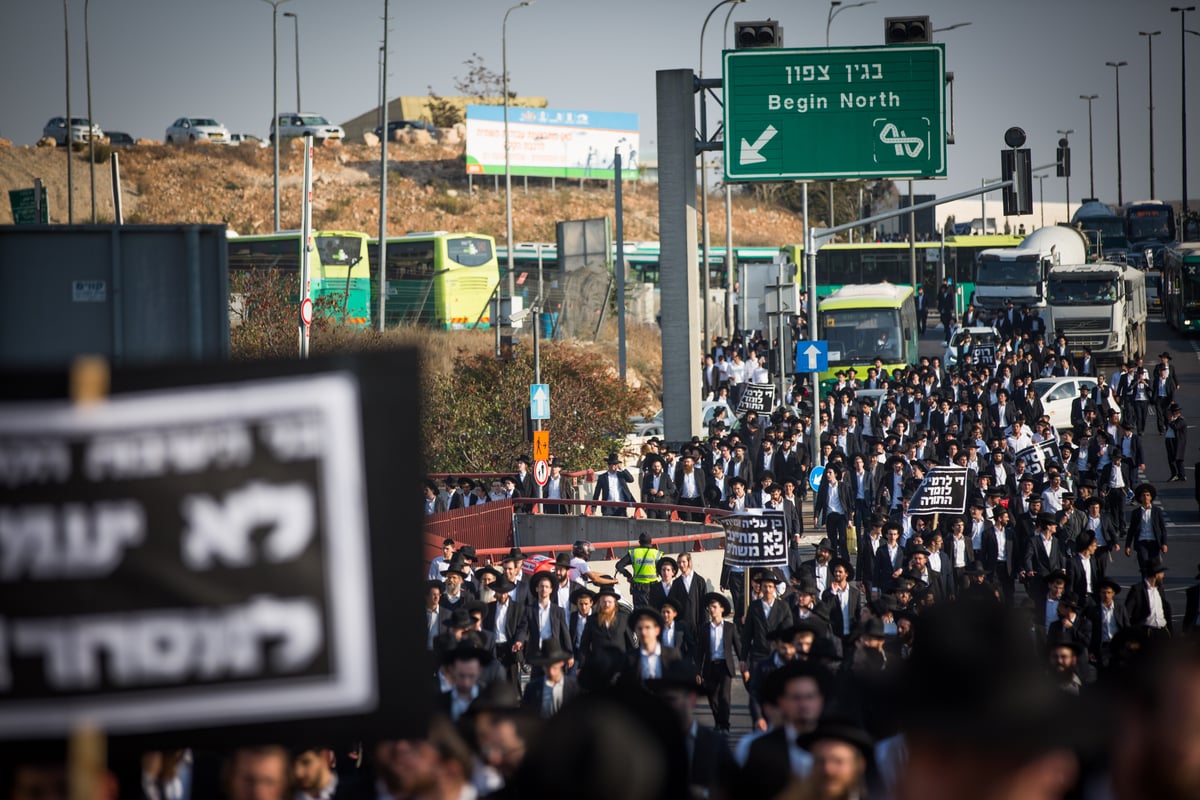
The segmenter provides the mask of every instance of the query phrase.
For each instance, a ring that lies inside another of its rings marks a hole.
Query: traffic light
[[[758,48],[778,48],[783,46],[783,30],[777,21],[770,20],[760,21],[735,22],[735,49]]]
[[[1032,165],[1031,150],[1027,148],[1002,149],[1002,181],[1013,181],[1013,186],[1003,188],[1003,213],[1007,216],[1021,216],[1033,213],[1032,187]]]
[[[1056,151],[1056,173],[1057,177],[1069,178],[1071,174],[1070,150],[1069,146],[1059,146]]]
[[[929,16],[910,16],[906,17],[891,17],[885,18],[885,45],[919,43],[927,43],[932,41],[932,28]]]

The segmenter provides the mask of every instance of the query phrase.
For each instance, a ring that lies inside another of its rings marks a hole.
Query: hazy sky
[[[946,44],[947,67],[955,73],[957,144],[949,148],[949,179],[917,184],[917,191],[946,194],[998,175],[1003,130],[1015,124],[1026,129],[1036,165],[1053,161],[1058,129],[1074,129],[1072,199],[1088,191],[1087,105],[1079,94],[1100,94],[1094,108],[1096,193],[1115,203],[1117,190],[1114,72],[1105,61],[1128,61],[1120,71],[1125,201],[1149,196],[1147,41],[1137,31],[1162,30],[1154,40],[1156,195],[1166,200],[1180,197],[1180,22],[1165,0],[879,0],[876,4],[844,10],[833,23],[831,45],[881,45],[884,16],[928,13],[936,28],[969,21],[973,25],[934,36]],[[182,115],[213,116],[233,130],[266,136],[271,106],[271,7],[261,0],[97,0],[91,6],[92,89],[96,121],[103,127],[161,140],[169,122]],[[553,107],[639,113],[643,154],[655,151],[655,70],[697,67],[701,23],[715,0],[541,0],[511,13],[507,40],[511,87],[522,94],[546,96]],[[384,0],[290,0],[279,8],[299,14],[304,108],[343,122],[375,106]],[[392,0],[388,96],[426,94],[428,86],[449,95],[465,60],[477,51],[491,69],[501,70],[501,18],[515,0]],[[47,0],[7,0],[0,32],[0,134],[24,145],[35,141],[48,117],[65,113],[63,4]],[[752,0],[734,10],[733,20],[777,18],[789,47],[824,46],[828,1]],[[1191,165],[1189,195],[1200,198],[1200,37],[1188,36]],[[83,20],[84,0],[69,0],[72,114],[86,114]],[[279,17],[280,110],[295,106],[293,20]],[[719,76],[725,6],[712,16],[703,52],[706,76]],[[1062,198],[1062,181],[1046,180],[1046,197]],[[1188,14],[1188,27],[1200,31],[1200,14]]]

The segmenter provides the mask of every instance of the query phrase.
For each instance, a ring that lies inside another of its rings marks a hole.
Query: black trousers
[[[1162,434],[1165,430],[1165,426],[1168,419],[1168,407],[1171,402],[1169,398],[1156,396],[1154,400],[1156,411],[1156,421],[1158,433]]]
[[[685,506],[690,506],[698,508],[703,508],[704,500],[698,496],[693,498],[689,498],[679,497],[675,502],[676,505]],[[704,517],[703,513],[688,513],[680,515],[683,520],[696,522],[703,521]]]
[[[732,678],[727,663],[723,660],[719,662],[708,662],[705,668],[703,676],[704,688],[716,727],[728,727],[730,723]]]
[[[1143,569],[1148,563],[1161,556],[1161,547],[1157,541],[1151,540],[1145,541],[1136,541],[1134,544],[1134,551],[1137,557],[1139,569]]]
[[[846,515],[831,512],[827,512],[825,521],[827,533],[836,556],[849,561],[849,556],[846,538],[848,521]]]
[[[1178,439],[1174,437],[1168,437],[1164,438],[1168,467],[1171,473],[1170,478],[1179,477],[1184,477],[1183,454],[1177,451]]]

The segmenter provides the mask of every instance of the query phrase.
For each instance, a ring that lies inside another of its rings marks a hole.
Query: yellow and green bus
[[[911,367],[919,362],[919,350],[913,287],[882,282],[873,284],[847,285],[839,287],[818,303],[819,336],[828,343],[828,369],[820,374],[820,383],[824,391],[836,381],[835,372],[853,367],[859,379],[865,379],[868,370],[878,356],[889,375],[896,369]]]
[[[911,286],[910,247],[907,242],[863,242],[859,243],[833,243],[822,246],[817,255],[816,280],[818,298],[827,296],[844,284],[868,284],[885,281],[898,285]],[[945,237],[944,241],[919,242],[915,244],[918,280],[926,286],[927,292],[934,292],[944,278],[952,279],[957,289],[958,311],[963,311],[974,295],[976,270],[980,251],[991,248],[1015,247],[1024,237],[1012,235],[957,235]],[[784,245],[780,250],[793,264],[802,265],[803,245]]]
[[[387,238],[385,279],[387,284],[386,326],[414,325],[445,330],[486,329],[491,327],[490,302],[499,282],[499,270],[494,239],[491,235],[439,231]],[[378,239],[371,239],[368,246],[372,267],[378,263]],[[378,308],[377,274],[372,270],[372,308]]]
[[[371,300],[367,240],[366,234],[352,231],[321,231],[312,231],[312,249],[310,255],[310,293],[315,305],[326,308],[329,315],[341,323],[361,327],[369,326],[371,319]],[[297,297],[300,291],[299,280],[301,249],[301,231],[281,231],[273,234],[241,236],[230,232],[227,239],[229,269],[231,273],[274,269],[284,274],[296,276]],[[321,305],[320,300],[326,298],[332,301]]]

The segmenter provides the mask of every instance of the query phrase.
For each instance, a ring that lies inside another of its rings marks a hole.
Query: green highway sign
[[[750,49],[725,51],[723,61],[725,179],[730,181],[945,177],[946,166],[945,55],[941,43],[868,47],[802,49]]]
[[[40,221],[43,225],[48,223],[48,206],[47,199],[43,193],[39,219],[39,209],[37,204],[36,189],[30,188],[26,189],[9,190],[10,205],[13,217],[13,224],[36,224]]]

